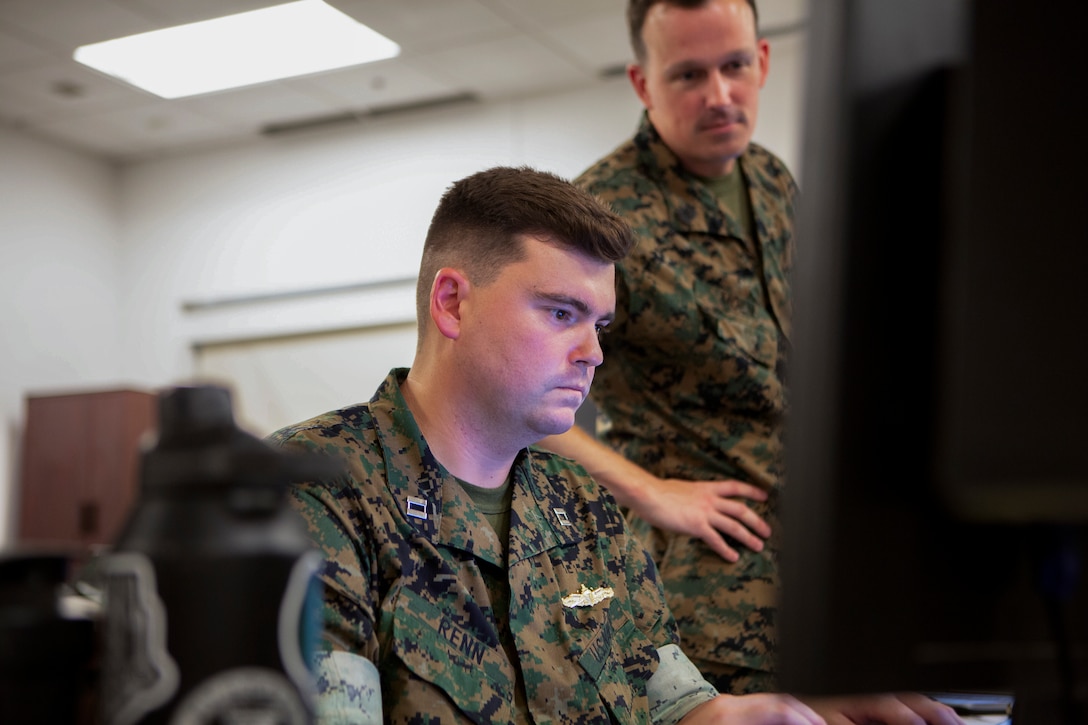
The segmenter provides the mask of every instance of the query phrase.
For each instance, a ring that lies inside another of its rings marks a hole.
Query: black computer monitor
[[[1082,722],[1088,691],[1088,188],[1088,126],[1079,115],[1088,80],[1081,3],[1034,4],[1005,0],[819,0],[811,3],[797,255],[794,268],[794,343],[788,375],[791,393],[783,522],[780,648],[783,688],[805,694],[890,690],[1006,690],[1018,697],[1017,724]]]

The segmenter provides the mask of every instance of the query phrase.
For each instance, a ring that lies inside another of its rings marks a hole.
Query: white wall
[[[459,107],[374,121],[322,133],[260,140],[243,148],[136,166],[122,171],[120,189],[123,204],[121,233],[126,291],[127,375],[150,382],[180,378],[190,373],[190,340],[253,335],[294,330],[377,323],[412,315],[411,294],[371,302],[367,295],[334,295],[184,314],[182,301],[311,289],[384,279],[414,277],[427,225],[439,196],[452,181],[491,165],[528,163],[570,176],[620,141],[637,121],[637,102],[622,83],[550,97]]]
[[[424,234],[438,197],[452,181],[493,164],[528,164],[570,177],[632,134],[641,108],[623,77],[594,86],[551,95],[420,112],[321,131],[254,140],[244,145],[140,163],[112,172],[110,167],[0,129],[0,238],[7,262],[0,270],[0,292],[10,312],[0,329],[5,351],[0,402],[8,429],[17,433],[22,423],[22,396],[30,389],[94,387],[115,380],[150,388],[190,381],[196,372],[194,344],[313,333],[402,323],[414,316],[410,284],[184,311],[183,303],[414,277]],[[800,35],[774,39],[771,77],[763,95],[757,138],[797,169],[802,48]],[[14,478],[11,448],[0,448],[8,474],[0,484],[0,514]],[[0,545],[11,538],[10,516],[0,516]],[[359,382],[368,395],[378,380]],[[358,401],[353,393],[341,403]]]
[[[0,308],[4,309],[0,321],[0,414],[3,424],[0,453],[0,542],[4,541],[17,511],[13,482],[18,463],[25,394],[48,390],[113,386],[121,373],[119,241],[116,174],[104,163],[57,148],[0,125]],[[78,430],[57,431],[58,438],[79,434]]]

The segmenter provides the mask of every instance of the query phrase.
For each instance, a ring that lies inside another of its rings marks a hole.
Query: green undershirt
[[[515,697],[515,708],[519,714],[519,722],[530,722],[519,658],[513,636],[509,627],[510,586],[506,567],[499,569],[481,560],[481,571],[489,593],[501,643],[516,672]],[[458,479],[460,484],[493,528],[501,544],[503,560],[507,559],[513,485],[509,477],[502,485],[496,488],[486,488],[474,485]]]
[[[747,186],[740,168],[740,164],[735,162],[732,171],[724,176],[716,178],[702,178],[703,182],[732,214],[740,224],[746,238],[751,240],[755,239],[753,218]]]

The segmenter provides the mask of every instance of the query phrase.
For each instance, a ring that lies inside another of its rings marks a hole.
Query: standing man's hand
[[[551,436],[540,442],[539,446],[579,461],[596,480],[607,488],[621,505],[629,508],[649,523],[659,528],[685,534],[702,540],[726,561],[734,562],[739,559],[739,552],[726,541],[725,536],[755,551],[763,550],[763,540],[771,535],[770,526],[744,500],[765,501],[768,493],[756,486],[732,480],[714,481],[694,481],[658,478],[605,445],[582,429],[575,427],[563,434]]]
[[[727,543],[726,536],[754,551],[761,551],[764,545],[762,541],[771,535],[770,526],[743,500],[766,501],[767,493],[758,487],[734,480],[714,481],[691,481],[676,479],[660,479],[643,472],[647,480],[624,503],[642,518],[656,527],[686,534],[702,540],[725,560],[735,563],[739,558],[739,552]]]

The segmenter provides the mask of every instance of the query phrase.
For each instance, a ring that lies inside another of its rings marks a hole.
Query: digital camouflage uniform
[[[297,485],[291,498],[326,560],[321,576],[325,590],[323,649],[355,652],[378,666],[385,723],[515,723],[515,670],[500,639],[506,635],[516,645],[528,707],[536,723],[649,722],[645,683],[658,666],[658,648],[675,649],[676,633],[652,564],[637,540],[630,536],[617,506],[574,462],[534,448],[521,451],[513,465],[509,547],[509,630],[495,614],[489,593],[506,568],[499,539],[459,482],[434,458],[400,392],[407,370],[393,370],[368,404],[341,409],[274,433],[270,440],[279,445],[324,453],[342,462],[347,472],[337,480]],[[614,595],[591,607],[564,606],[562,598],[583,588],[613,588]]]
[[[787,403],[783,381],[790,322],[789,274],[793,255],[793,215],[797,186],[782,161],[753,143],[738,160],[749,191],[756,240],[750,239],[732,215],[702,182],[682,168],[678,158],[667,148],[644,115],[636,136],[582,174],[576,182],[604,199],[633,226],[639,242],[617,269],[617,316],[602,339],[604,362],[597,370],[590,396],[601,412],[599,431],[611,446],[660,477],[700,480],[737,479],[757,485],[770,493],[766,503],[752,502],[753,509],[779,532],[778,501],[783,482],[783,418]],[[681,646],[697,666],[706,661],[770,672],[775,644],[774,621],[778,584],[776,535],[760,553],[735,545],[742,558],[734,565],[723,560],[699,539],[659,530],[632,516],[630,523],[653,555],[681,634]],[[774,679],[766,675],[748,689],[772,688]]]

